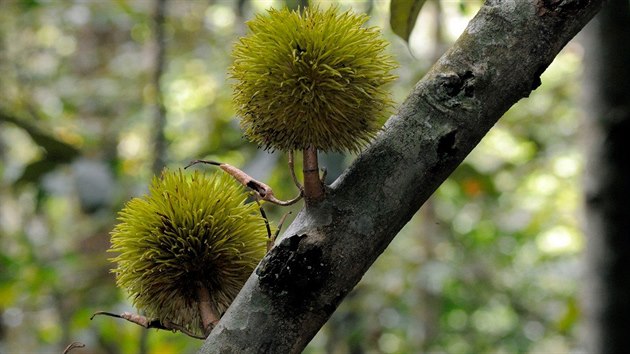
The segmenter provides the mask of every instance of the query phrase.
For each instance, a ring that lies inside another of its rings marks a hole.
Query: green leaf
[[[128,15],[135,20],[140,21],[138,22],[146,21],[146,16],[135,10],[127,0],[115,0],[114,2],[124,13]]]
[[[416,22],[419,13],[426,0],[391,0],[390,5],[390,24],[393,32],[407,42]]]
[[[40,1],[38,0],[23,0],[19,2],[19,3],[22,9],[27,11],[33,9],[34,9],[42,5]]]

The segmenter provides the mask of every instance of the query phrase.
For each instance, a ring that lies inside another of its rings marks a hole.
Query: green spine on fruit
[[[119,222],[112,232],[110,251],[119,254],[111,260],[118,265],[114,270],[118,286],[126,290],[137,308],[144,311],[148,318],[158,319],[163,323],[170,322],[183,326],[193,333],[203,334],[197,300],[197,286],[204,286],[209,290],[211,306],[216,314],[223,314],[266,252],[267,235],[264,220],[261,216],[256,203],[246,203],[247,196],[242,187],[226,174],[216,173],[209,176],[196,172],[191,175],[165,170],[159,178],[153,178],[148,195],[130,200],[119,214]]]
[[[376,27],[364,27],[369,16],[356,14],[350,11],[341,12],[338,7],[333,6],[325,11],[315,8],[306,8],[302,12],[285,9],[280,10],[272,9],[248,22],[249,34],[238,41],[233,50],[233,64],[230,70],[235,83],[233,97],[245,136],[264,148],[284,151],[304,149],[310,145],[322,151],[358,151],[375,135],[392,105],[390,94],[385,86],[396,78],[389,72],[396,67],[395,61],[385,50],[387,44]]]

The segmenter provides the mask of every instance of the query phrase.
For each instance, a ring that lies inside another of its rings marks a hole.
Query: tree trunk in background
[[[585,85],[587,121],[586,132],[588,155],[585,180],[585,201],[587,244],[588,279],[585,291],[585,345],[588,353],[622,353],[630,346],[630,116],[630,2],[626,0],[614,0],[607,3],[585,31],[586,64],[585,69]]]
[[[154,111],[153,134],[152,140],[153,148],[153,158],[152,169],[155,174],[159,174],[166,165],[167,143],[165,135],[166,119],[167,112],[164,102],[164,96],[161,81],[165,65],[166,42],[165,33],[165,21],[167,9],[167,0],[155,0],[153,19],[154,51],[154,60],[152,78],[152,82],[154,93]]]

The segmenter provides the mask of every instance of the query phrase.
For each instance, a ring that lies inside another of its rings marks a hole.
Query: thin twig
[[[157,319],[151,320],[144,316],[127,312],[123,312],[122,314],[118,314],[104,311],[98,311],[91,316],[90,320],[92,320],[95,316],[100,315],[124,319],[128,321],[141,326],[148,329],[152,328],[157,329],[175,331],[179,331],[191,337],[198,339],[204,339],[207,337],[207,333],[205,336],[200,336],[190,331],[183,326],[169,321],[165,322],[164,323]]]
[[[303,187],[301,183],[299,181],[295,173],[294,162],[294,155],[292,150],[291,149],[288,153],[288,164],[291,177],[294,183],[300,191],[303,191]]]
[[[275,242],[281,231],[283,224],[285,221],[288,215],[292,214],[293,213],[289,211],[282,216],[279,222],[277,229],[272,238],[268,241],[267,246],[267,250],[269,251],[273,246]]]
[[[219,320],[219,318],[212,308],[210,302],[210,295],[208,290],[206,286],[200,283],[197,285],[198,305],[200,314],[202,322],[202,329],[205,335],[208,335]]]
[[[207,333],[202,336],[196,334],[190,331],[183,326],[180,325],[175,323],[168,323],[168,326],[170,330],[175,331],[179,331],[193,338],[199,339],[203,340],[207,338]]]
[[[281,218],[276,231],[273,235],[269,234],[269,238],[266,245],[267,251],[268,252],[272,249],[274,245],[276,240],[280,233],[284,222],[288,215],[292,214],[292,212],[288,211],[290,212],[285,213]]]
[[[84,348],[85,346],[85,344],[78,342],[72,342],[71,344],[67,346],[63,352],[63,354],[67,354],[68,353],[72,350],[76,348]]]
[[[303,162],[304,184],[304,196],[307,202],[307,203],[320,201],[324,196],[324,185],[320,179],[319,172],[317,150],[314,146],[309,146],[303,150]]]
[[[289,211],[282,216],[279,222],[278,227],[274,236],[274,240],[276,239],[279,234],[282,228],[283,224],[288,216],[289,215],[293,213],[290,211]]]
[[[92,315],[90,319],[91,320],[98,315],[102,315],[112,317],[124,319],[128,321],[136,324],[146,328],[169,329],[171,329],[166,327],[158,320],[151,320],[146,317],[141,315],[128,312],[124,312],[120,314],[104,311],[98,311]]]
[[[272,239],[272,236],[270,224],[266,214],[261,204],[258,199],[255,199],[256,203],[258,204],[259,210],[264,221],[266,228],[269,241],[270,240]]]
[[[281,206],[286,206],[294,204],[303,197],[302,190],[296,198],[286,201],[280,200],[275,197],[272,188],[262,182],[258,181],[239,169],[229,164],[206,160],[194,160],[187,165],[185,169],[199,163],[208,164],[218,166],[233,177],[240,183],[256,192],[261,199]]]
[[[287,216],[293,213],[289,211],[282,216],[279,222],[276,232],[272,236],[270,224],[265,211],[262,206],[258,200],[256,200],[257,205],[258,204],[260,212],[264,220],[268,236],[267,247],[267,251],[270,251],[274,244],[280,232],[284,222],[286,220]]]

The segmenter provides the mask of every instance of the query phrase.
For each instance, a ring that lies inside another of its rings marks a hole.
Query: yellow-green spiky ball
[[[265,253],[267,236],[264,220],[261,216],[256,203],[246,203],[247,194],[230,176],[223,174],[204,175],[196,172],[186,176],[181,170],[176,172],[165,170],[159,178],[154,178],[148,195],[132,199],[119,214],[119,223],[112,232],[111,251],[119,254],[111,260],[117,264],[116,273],[118,286],[127,290],[135,306],[145,312],[147,317],[178,324],[197,334],[203,334],[197,302],[197,286],[205,286],[210,293],[211,305],[216,314],[223,314]]]
[[[395,78],[389,73],[396,65],[391,56],[385,52],[386,43],[378,29],[364,27],[368,17],[348,11],[342,12],[334,6],[325,11],[315,8],[307,8],[303,12],[272,9],[248,22],[250,33],[236,44],[233,50],[233,64],[230,75],[235,79],[234,100],[246,137],[263,147],[285,151],[304,149],[310,145],[324,151],[357,151],[373,137],[379,128],[381,120],[391,105],[390,95],[385,86]]]

